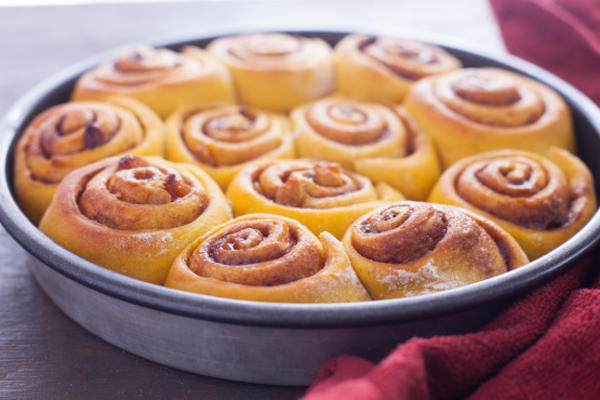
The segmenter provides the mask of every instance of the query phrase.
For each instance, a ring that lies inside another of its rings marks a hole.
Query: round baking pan
[[[179,369],[220,378],[265,384],[302,385],[310,383],[325,359],[341,354],[353,354],[377,360],[401,342],[415,335],[426,336],[471,331],[487,321],[508,303],[566,270],[600,239],[600,213],[596,213],[588,224],[572,238],[555,250],[523,267],[477,283],[437,293],[399,299],[339,304],[282,304],[226,299],[177,291],[133,279],[98,266],[58,246],[29,222],[15,201],[12,185],[13,153],[17,140],[31,119],[48,107],[68,100],[76,79],[85,71],[115,54],[111,52],[97,56],[49,78],[22,97],[8,112],[0,124],[0,161],[3,177],[0,181],[0,220],[10,234],[32,255],[30,269],[44,291],[72,319],[96,335],[115,345],[140,356]],[[571,109],[577,136],[578,153],[596,177],[600,174],[600,110],[586,97],[567,83],[534,65],[507,55],[495,57],[437,40],[433,42],[456,56],[467,66],[493,66],[513,70],[541,81],[561,94]],[[297,31],[299,35],[321,37],[333,45],[348,33],[324,31]],[[185,45],[205,46],[214,36],[154,44],[175,49]]]

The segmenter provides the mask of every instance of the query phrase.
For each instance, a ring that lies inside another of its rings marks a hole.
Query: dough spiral
[[[544,154],[553,146],[575,152],[575,142],[570,112],[563,99],[549,87],[519,74],[495,68],[467,68],[423,79],[413,86],[404,102],[404,106],[424,131],[433,137],[437,144],[444,166],[447,167],[461,158],[486,151],[513,148]]]
[[[378,299],[410,296],[444,290],[479,281],[518,267],[527,263],[527,257],[513,238],[491,221],[477,216],[459,208],[427,203],[404,201],[381,207],[359,218],[347,231],[343,242],[355,271],[373,298]]]
[[[351,34],[342,39],[334,48],[334,62],[336,69],[338,89],[345,94],[359,97],[364,100],[391,104],[400,103],[413,83],[424,77],[458,69],[461,65],[460,61],[439,47],[411,40],[386,36],[381,36],[358,34]]]
[[[217,227],[191,244],[174,262],[165,285],[172,288],[223,297],[250,300],[277,302],[298,302],[302,303],[362,301],[371,299],[357,278],[340,243],[327,233],[323,233],[319,239],[298,222],[280,216],[265,214],[248,214]]]
[[[455,205],[468,209],[494,221],[514,237],[532,260],[552,250],[575,234],[591,218],[596,208],[596,201],[592,177],[587,167],[576,157],[563,149],[552,148],[545,157],[534,153],[512,150],[504,150],[479,154],[461,160],[445,171],[430,195],[430,201]]]

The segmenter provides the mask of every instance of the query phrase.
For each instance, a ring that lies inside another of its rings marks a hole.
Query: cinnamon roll
[[[175,257],[193,240],[213,227],[231,218],[231,211],[221,189],[204,172],[192,166],[167,162],[160,158],[128,155],[109,158],[75,170],[63,179],[47,211],[40,222],[39,229],[61,246],[97,264],[131,277],[153,283],[162,284]]]
[[[278,159],[294,157],[295,153],[288,121],[284,115],[267,112],[242,106],[218,106],[210,108],[197,107],[181,108],[167,119],[167,156],[170,160],[195,164],[207,172],[225,190],[232,178],[246,163],[259,159]]]
[[[330,94],[335,88],[335,77],[330,46],[324,41],[318,38],[311,38],[280,33],[254,33],[216,39],[207,46],[207,50],[223,61],[227,66],[233,77],[237,91],[242,102],[250,106],[277,111],[288,111],[303,103]]]
[[[518,267],[528,263],[526,255],[513,238],[491,221],[456,207],[427,203],[406,201],[383,206],[361,217],[353,223],[344,236],[343,244],[358,276],[374,299],[381,299],[410,296],[440,291],[479,281]]]
[[[513,148],[544,154],[550,147],[555,146],[574,152],[575,148],[574,134],[569,110],[563,99],[549,87],[519,74],[495,68],[468,68],[423,79],[414,85],[409,92],[404,102],[405,109],[413,116],[420,127],[434,138],[438,146],[443,163],[445,167],[466,156],[486,151]]]
[[[165,286],[177,289],[209,295],[239,299],[274,302],[314,303],[360,301],[371,300],[356,276],[340,243],[326,232],[318,238],[296,221],[280,216],[265,214],[250,214],[235,219],[215,228],[189,245],[175,260],[169,272]]]
[[[478,154],[459,161],[445,171],[431,193],[429,201],[456,205],[482,215],[498,224],[515,238],[531,259],[538,258],[563,243],[581,229],[594,213],[596,208],[596,199],[591,173],[582,161],[565,150],[552,147],[545,157],[533,153],[514,150],[505,150]]]
[[[458,69],[461,65],[460,61],[439,47],[410,40],[386,36],[379,36],[359,34],[351,34],[342,39],[334,48],[334,63],[336,71],[338,89],[345,94],[356,96],[364,100],[385,103],[400,103],[412,84],[423,77]]]
[[[75,86],[72,96],[73,100],[96,100],[101,101],[115,94],[126,95],[137,99],[147,105],[163,118],[167,116],[177,107],[202,102],[235,102],[235,94],[231,77],[226,67],[216,58],[197,48],[184,48],[183,54],[164,48],[156,49],[141,45],[126,49],[115,59],[98,66],[80,77]]]
[[[377,207],[385,201],[394,201],[403,200],[403,196],[384,183],[374,187],[368,178],[345,170],[338,163],[306,160],[283,160],[252,163],[246,167],[234,178],[227,191],[227,196],[231,201],[235,215],[262,212],[281,215],[297,220],[317,235],[324,231],[329,232],[340,239],[348,227],[356,218]]]
[[[112,97],[106,103],[90,102],[81,102],[67,103],[55,106],[38,115],[26,128],[16,147],[14,177],[16,198],[24,212],[33,223],[37,224],[50,202],[60,181],[73,170],[106,157],[126,153],[141,155],[163,155],[164,147],[164,126],[158,116],[151,110],[138,101],[121,97]]]
[[[357,171],[379,182],[385,182],[399,190],[410,199],[423,200],[439,176],[440,170],[436,152],[431,139],[424,135],[400,107],[394,109],[375,103],[363,102],[341,97],[330,97],[297,108],[291,114],[292,128],[296,135],[295,144],[299,156],[303,157],[337,162],[347,169]]]

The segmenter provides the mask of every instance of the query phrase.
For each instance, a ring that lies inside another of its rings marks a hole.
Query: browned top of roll
[[[276,216],[268,217],[262,216],[258,218],[244,218],[213,231],[191,254],[188,261],[189,268],[198,275],[228,282],[256,286],[271,286],[295,281],[314,274],[324,266],[324,256],[322,247],[317,238],[294,221]]]
[[[483,275],[495,274],[498,269],[505,270],[513,267],[509,249],[505,242],[497,239],[496,233],[486,231],[486,226],[479,223],[469,214],[458,208],[427,203],[405,201],[382,207],[362,217],[352,226],[351,237],[352,245],[360,255],[368,259],[389,264],[407,264],[437,252],[447,252],[450,258],[456,249],[460,249],[472,259],[467,268],[475,268]],[[461,268],[466,266],[455,266]]]
[[[307,68],[320,62],[325,58],[329,57],[331,49],[327,43],[317,38],[308,38],[297,35],[292,35],[281,33],[255,33],[224,37],[215,40],[208,45],[207,49],[220,57],[230,64],[234,64],[241,68],[257,70],[291,70]]]
[[[345,170],[337,163],[322,161],[296,160],[286,160],[271,163],[263,168],[257,169],[253,177],[254,187],[257,192],[279,204],[295,207],[310,208],[328,208],[350,204],[354,204],[351,195],[363,196],[365,190],[371,189],[371,184],[368,179]]]
[[[140,143],[145,138],[145,130],[133,112],[114,105],[91,102],[61,104],[50,108],[35,119],[25,132],[23,138],[28,143],[25,147],[25,161],[33,179],[48,183],[57,183],[68,173],[74,169],[105,157],[125,152]]]
[[[181,127],[181,135],[189,151],[202,163],[213,166],[228,166],[240,164],[260,157],[276,149],[282,142],[282,135],[287,134],[281,122],[270,114],[243,106],[226,106],[214,108],[192,111],[185,116]]]
[[[571,208],[571,195],[566,176],[561,169],[549,160],[543,157],[523,152],[510,153],[493,153],[485,158],[480,157],[462,168],[454,182],[457,193],[465,200],[476,207],[500,218],[530,229],[542,230],[557,228],[567,223],[574,217]]]
[[[190,223],[202,214],[208,202],[204,187],[190,174],[183,170],[176,169],[166,164],[155,164],[141,157],[135,156],[123,156],[116,163],[103,168],[83,181],[77,199],[80,210],[87,217],[111,228],[125,230],[167,229]]]
[[[404,127],[397,114],[385,106],[374,103],[356,101],[345,98],[330,97],[315,102],[306,107],[305,118],[314,131],[332,141],[349,146],[366,146],[387,140],[392,136],[397,137],[400,143],[404,143],[408,140]],[[407,151],[403,147],[398,151]]]
[[[435,78],[433,88],[435,95],[446,107],[468,119],[481,124],[508,128],[529,125],[539,120],[551,105],[554,109],[560,104],[564,105],[559,96],[549,88],[524,76],[504,70],[493,68],[465,68]]]
[[[87,76],[91,77],[105,85],[123,88],[129,87],[133,89],[143,85],[151,85],[188,79],[201,73],[203,67],[198,61],[168,49],[163,48],[157,49],[142,45],[138,45],[125,50],[114,59],[89,72]]]
[[[339,43],[338,47],[348,50],[359,52],[372,61],[383,66],[392,73],[406,80],[417,80],[425,76],[460,68],[460,62],[454,57],[439,47],[411,40],[387,36],[363,35],[349,35]]]

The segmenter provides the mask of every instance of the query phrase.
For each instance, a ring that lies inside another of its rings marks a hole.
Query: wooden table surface
[[[0,112],[4,113],[15,100],[43,78],[77,61],[101,51],[135,42],[144,42],[158,37],[199,35],[214,30],[233,30],[256,28],[321,28],[344,26],[354,30],[366,25],[391,28],[412,28],[455,37],[465,43],[500,52],[504,48],[485,0],[434,0],[385,2],[381,1],[255,1],[212,1],[203,2],[4,8],[0,7]],[[0,399],[20,399],[173,398],[232,399],[273,398],[298,398],[306,389],[246,384],[226,381],[190,374],[165,367],[129,354],[93,336],[66,317],[39,288],[28,271],[28,256],[0,226]]]

